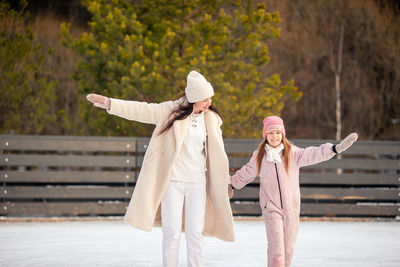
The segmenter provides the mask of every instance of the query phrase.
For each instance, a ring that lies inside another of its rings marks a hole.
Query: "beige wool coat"
[[[108,113],[130,120],[156,125],[145,154],[140,173],[127,211],[124,218],[125,222],[136,228],[151,232],[153,226],[161,226],[161,202],[166,192],[171,179],[172,169],[181,149],[187,129],[190,124],[190,116],[183,120],[176,120],[169,130],[160,135],[160,131],[169,119],[170,112],[181,103],[186,102],[186,97],[175,101],[169,101],[157,104],[142,102],[111,99],[111,106]],[[207,134],[206,148],[207,158],[207,191],[204,235],[213,236],[225,241],[234,241],[233,219],[228,194],[228,185],[230,181],[228,159],[224,149],[221,127],[223,120],[214,112],[209,110],[204,112]]]

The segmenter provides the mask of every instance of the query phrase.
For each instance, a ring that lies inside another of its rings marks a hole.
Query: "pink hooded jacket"
[[[277,208],[282,209],[285,215],[291,217],[300,215],[300,200],[299,173],[300,167],[311,165],[328,160],[336,155],[332,150],[332,144],[326,143],[316,147],[299,148],[293,145],[291,150],[289,164],[289,176],[283,163],[273,163],[266,160],[266,153],[262,161],[260,175],[260,189],[259,193],[260,205],[263,212],[267,210],[267,206],[271,204]],[[231,184],[236,189],[240,189],[254,180],[257,175],[257,149],[253,154],[249,162],[239,170],[231,178]]]

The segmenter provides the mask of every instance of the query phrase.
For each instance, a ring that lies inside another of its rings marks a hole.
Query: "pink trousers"
[[[299,216],[285,216],[283,210],[277,207],[273,203],[269,202],[262,210],[265,223],[268,246],[268,267],[290,267],[291,265],[296,240],[298,232],[299,222]]]

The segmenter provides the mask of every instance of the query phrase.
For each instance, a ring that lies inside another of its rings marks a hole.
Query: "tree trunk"
[[[339,141],[341,140],[341,132],[342,128],[341,117],[341,93],[340,78],[342,70],[342,54],[343,48],[344,28],[344,24],[342,23],[340,28],[340,32],[338,52],[338,58],[337,67],[335,73],[335,77],[336,99],[336,140]]]

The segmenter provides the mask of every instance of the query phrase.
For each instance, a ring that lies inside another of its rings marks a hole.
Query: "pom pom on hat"
[[[265,140],[267,133],[274,131],[280,131],[282,134],[283,139],[285,136],[285,129],[283,121],[280,117],[276,116],[267,116],[263,121],[264,126],[263,129],[263,137]]]
[[[188,101],[189,103],[193,103],[201,101],[211,97],[215,94],[213,88],[209,82],[198,72],[193,70],[188,74],[187,79],[187,85],[185,89],[185,93]]]

